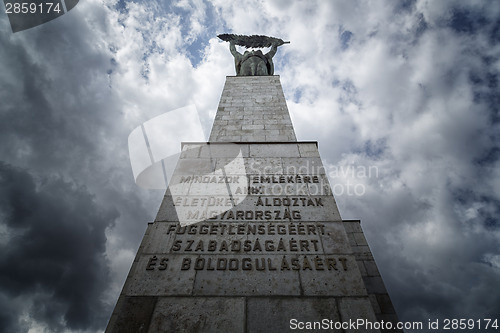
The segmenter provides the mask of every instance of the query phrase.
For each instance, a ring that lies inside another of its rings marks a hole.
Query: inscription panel
[[[355,258],[351,255],[316,255],[312,254],[302,255],[257,255],[253,254],[239,255],[158,255],[141,256],[134,272],[134,279],[129,280],[124,292],[130,296],[144,295],[148,296],[187,295],[223,295],[227,296],[244,295],[303,295],[360,296],[366,295],[362,278],[357,269]]]
[[[227,222],[205,221],[200,223],[184,226],[174,222],[156,223],[147,234],[147,241],[138,262],[134,266],[134,278],[129,280],[126,291],[130,295],[224,295],[228,296],[243,295],[326,295],[341,296],[352,295],[361,296],[366,294],[361,276],[355,260],[347,243],[341,222]]]
[[[172,211],[158,217],[177,215],[181,224],[166,219],[151,231],[137,267],[137,286],[143,281],[155,282],[157,286],[151,293],[158,295],[169,295],[173,290],[179,294],[231,296],[252,295],[367,296],[366,291],[343,225],[315,144],[295,144],[253,145],[244,144],[223,146],[207,145],[194,146],[191,150],[184,144],[184,154],[170,184],[171,198],[161,209]],[[189,288],[169,288],[165,283],[179,282],[185,274]],[[131,287],[131,291],[142,287]]]

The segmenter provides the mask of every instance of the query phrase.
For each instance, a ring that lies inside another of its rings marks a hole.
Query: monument
[[[342,220],[318,151],[318,142],[297,141],[279,78],[274,73],[272,59],[283,40],[264,36],[219,35],[222,40],[230,41],[230,50],[235,59],[236,76],[227,76],[209,140],[205,142],[182,143],[182,152],[171,180],[154,222],[149,224],[107,328],[106,332],[285,332],[297,330],[328,329],[338,332],[402,332],[396,329],[397,318],[358,220]],[[235,45],[250,47],[272,47],[268,53],[257,51],[236,52]]]

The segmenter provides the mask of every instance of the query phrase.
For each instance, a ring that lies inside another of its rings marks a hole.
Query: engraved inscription
[[[169,223],[164,232],[166,237],[172,237],[167,250],[170,254],[150,256],[145,267],[145,271],[164,270],[169,266],[168,256],[180,256],[172,269],[181,271],[199,270],[214,271],[303,271],[340,272],[348,270],[347,257],[335,255],[324,255],[321,236],[328,235],[326,225],[318,222],[289,222],[285,223],[267,222],[245,222],[239,223],[208,222],[185,226],[175,223]]]
[[[319,244],[317,239],[305,240],[306,239],[297,240],[293,239],[286,241],[281,238],[278,240],[269,240],[261,241],[257,238],[256,240],[246,240],[242,241],[238,240],[229,241],[223,240],[190,240],[175,240],[171,250],[173,252],[183,251],[188,252],[222,252],[270,252],[319,252]]]
[[[233,257],[207,258],[201,257],[194,259],[187,257],[182,259],[180,270],[193,270],[224,271],[234,271],[238,270],[249,271],[253,270],[258,271],[278,271],[295,270],[335,271],[340,270],[347,271],[347,258],[319,257],[320,256],[310,257],[305,256],[301,258],[286,256],[282,256],[277,263],[271,257],[260,257],[256,258],[244,257]]]
[[[275,235],[325,235],[325,225],[321,223],[285,223],[281,224],[271,223],[249,223],[205,223],[186,226],[182,226],[178,224],[170,224],[167,230],[167,234],[174,233],[180,235],[188,234],[189,235]]]
[[[288,197],[281,198],[279,197],[269,198],[263,198],[259,196],[255,205],[258,206],[292,206],[297,207],[301,206],[303,207],[308,206],[306,207],[312,206],[316,207],[323,206],[322,198],[297,197],[286,198]]]

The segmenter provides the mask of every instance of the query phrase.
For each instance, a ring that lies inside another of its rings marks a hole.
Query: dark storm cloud
[[[391,242],[398,244],[403,254],[404,260],[397,260],[398,254],[388,255],[379,263],[386,272],[384,276],[400,314],[400,318],[405,320],[435,318],[494,318],[500,308],[500,293],[496,290],[500,277],[499,268],[492,264],[490,255],[498,254],[500,206],[494,187],[496,175],[494,169],[498,164],[500,138],[498,134],[498,65],[489,59],[493,56],[498,59],[497,44],[489,37],[499,19],[487,14],[488,8],[469,8],[465,6],[449,7],[444,15],[435,19],[437,23],[429,27],[428,33],[454,40],[462,51],[449,56],[448,63],[436,68],[436,75],[427,82],[424,109],[417,112],[432,112],[437,121],[430,131],[421,131],[412,144],[405,146],[409,153],[404,155],[408,160],[421,165],[414,171],[425,173],[420,176],[411,173],[404,184],[411,196],[401,200],[381,199],[379,204],[386,207],[377,209],[375,216],[388,222],[381,222],[385,230],[391,230],[391,235],[381,235],[373,228],[374,251],[382,251]],[[459,96],[458,92],[471,95],[471,100],[462,105],[449,103]],[[408,162],[395,160],[401,170],[412,167]],[[413,210],[406,207],[417,207],[410,204],[420,201],[427,203]],[[363,202],[372,207],[376,200],[372,198]],[[369,212],[365,212],[366,220],[374,220]],[[440,109],[439,102],[449,104]],[[407,191],[394,189],[391,191],[403,193]],[[424,186],[430,187],[428,191],[421,191]],[[359,206],[351,210],[359,213]],[[409,50],[410,58],[416,52]],[[402,128],[399,137],[405,137]],[[422,167],[423,163],[429,163],[429,167]],[[437,140],[427,140],[434,135]],[[428,58],[429,65],[435,60]],[[462,111],[456,112],[462,106]]]
[[[0,44],[4,46],[0,51],[2,62],[0,69],[4,80],[0,81],[2,105],[0,116],[0,137],[3,143],[0,149],[2,158],[18,158],[21,151],[25,153],[22,158],[37,166],[37,170],[65,171],[70,166],[69,162],[88,151],[96,148],[98,144],[95,139],[104,124],[112,120],[109,109],[107,114],[98,114],[103,111],[99,100],[106,91],[96,91],[96,78],[105,77],[102,69],[95,66],[108,60],[101,54],[92,51],[91,41],[85,40],[82,28],[79,34],[74,31],[78,29],[78,20],[73,20],[73,29],[68,28],[64,33],[57,32],[58,27],[50,25],[43,26],[43,30],[30,30],[17,38],[12,38],[8,33],[0,35]]]
[[[47,325],[51,332],[61,331],[66,327],[73,329],[84,329],[101,327],[107,319],[104,305],[100,296],[109,282],[109,271],[104,254],[106,241],[105,229],[113,224],[118,215],[116,210],[102,208],[84,186],[55,177],[35,180],[28,170],[22,170],[1,162],[0,167],[0,215],[9,237],[0,247],[0,292],[4,297],[0,298],[25,299],[24,305],[30,308],[20,309],[4,303],[0,326],[7,332],[21,331],[15,315],[17,311],[26,311],[36,319]]]
[[[107,295],[114,278],[107,253],[108,245],[105,232],[114,226],[122,232],[114,239],[127,248],[135,246],[143,232],[149,211],[144,208],[132,178],[126,148],[128,129],[123,124],[123,114],[110,86],[110,72],[118,67],[113,62],[113,52],[102,39],[107,28],[101,5],[90,6],[91,27],[79,10],[88,6],[84,4],[60,18],[44,25],[13,35],[4,20],[0,26],[3,30],[0,34],[0,230],[0,332],[27,332],[30,328],[55,332],[103,330],[112,309]]]

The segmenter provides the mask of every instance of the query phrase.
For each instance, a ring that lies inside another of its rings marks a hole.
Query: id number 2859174
[[[31,2],[22,2],[24,3],[14,2],[15,3],[7,2],[5,4],[7,14],[42,14],[55,13],[59,13],[64,10],[62,9],[59,1],[54,2],[43,2],[39,3]]]

